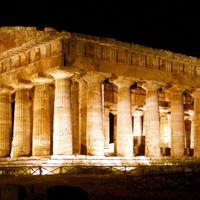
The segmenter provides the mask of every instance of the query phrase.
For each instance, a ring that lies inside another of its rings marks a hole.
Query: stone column
[[[109,148],[110,134],[110,122],[109,115],[110,111],[109,113],[109,108],[107,107],[105,107],[104,112],[104,148],[108,149]]]
[[[158,90],[160,86],[157,82],[151,81],[147,81],[143,86],[143,87],[146,91],[146,99],[145,122],[145,155],[149,157],[160,157],[160,131],[159,112],[158,94]]]
[[[116,145],[116,150],[117,156],[133,156],[133,143],[132,124],[131,105],[130,87],[133,83],[132,79],[122,77],[118,77],[118,79],[114,80],[114,84],[117,85],[118,89],[118,94],[117,113],[117,126]]]
[[[190,113],[191,119],[191,129],[190,142],[190,149],[192,149],[193,151],[194,147],[194,130],[195,132],[194,125],[194,112],[192,112]]]
[[[86,155],[87,153],[87,130],[86,132],[87,128],[87,84],[83,79],[79,79],[79,132],[80,130],[79,134],[81,138],[80,137],[81,147],[81,154]]]
[[[11,101],[10,92],[8,89],[0,88],[0,157],[5,157],[10,155],[11,149],[11,134],[12,124],[11,105]]]
[[[55,93],[54,110],[53,141],[53,155],[70,155],[73,153],[72,136],[72,124],[71,105],[71,99],[70,84],[70,80],[69,78],[74,74],[63,71],[59,71],[59,74],[56,70],[50,74],[55,78]]]
[[[142,143],[142,121],[143,111],[141,110],[135,110],[133,113],[134,118],[133,119],[133,131],[134,141],[136,141],[136,144],[134,144],[135,155],[139,155],[140,154],[140,150]]]
[[[92,72],[88,72],[83,78],[87,83],[87,135],[87,153],[88,155],[92,155],[103,156],[104,154],[104,141],[103,122],[103,118],[102,97],[102,84],[105,79],[105,76],[99,73]]]
[[[135,110],[133,113],[134,119],[133,132],[134,136],[142,136],[142,121],[143,111],[141,110]]]
[[[50,130],[51,125],[50,120],[50,103],[49,88],[49,84],[52,80],[49,79],[44,77],[37,77],[31,80],[37,84],[35,87],[34,92],[33,114],[33,136],[32,151],[32,155],[35,156],[49,156],[51,152],[51,134]]]
[[[12,157],[15,158],[21,156],[27,156],[31,154],[31,134],[30,107],[29,90],[26,87],[16,88],[15,97],[15,101],[14,120],[13,137],[12,146]]]
[[[200,158],[200,90],[199,88],[197,89],[192,94],[192,95],[194,98],[194,113],[192,122],[192,126],[193,130],[192,130],[194,134],[194,157],[199,158]]]
[[[162,109],[160,111],[160,139],[161,143],[160,145],[162,149],[162,154],[165,155],[166,155],[166,148],[168,148],[170,143],[171,134],[170,130],[171,126],[169,126],[169,117],[168,110]]]
[[[73,81],[72,80],[71,93],[71,102],[72,112],[71,110],[72,118],[72,138],[73,150],[73,154],[78,155],[76,154],[80,154],[81,150],[81,137],[79,129],[79,85],[75,77]]]
[[[189,156],[190,156],[190,152],[191,136],[191,121],[192,121],[191,117],[188,112],[185,112],[184,119],[185,131],[184,136],[185,134],[185,143],[186,155]]]
[[[184,89],[175,85],[170,89],[171,93],[171,156],[176,157],[180,157],[184,156],[185,152],[185,147],[184,132],[184,115],[183,100],[183,96],[182,96]]]

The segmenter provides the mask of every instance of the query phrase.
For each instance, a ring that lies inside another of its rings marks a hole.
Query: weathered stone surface
[[[132,157],[134,149],[134,136],[137,137],[137,148],[142,145],[147,157],[160,158],[160,148],[167,148],[171,150],[171,157],[183,157],[185,147],[189,156],[194,148],[194,156],[199,158],[199,138],[198,117],[199,113],[197,92],[191,98],[190,94],[197,88],[200,88],[200,60],[196,58],[161,50],[149,48],[133,44],[124,43],[113,39],[94,37],[80,34],[65,32],[59,32],[51,28],[39,30],[33,27],[0,27],[0,33],[0,157],[4,158],[8,156],[19,160],[21,156],[45,156],[69,156],[81,154],[93,156],[83,160],[85,164],[89,158],[93,161],[96,156],[104,156],[106,149],[106,156],[116,155],[123,157],[127,156]],[[195,116],[188,121],[185,134],[184,120],[192,111]],[[144,117],[135,113],[139,110],[145,111]],[[114,141],[114,146],[109,145],[111,134]],[[5,92],[13,88],[14,95]],[[162,110],[167,110],[166,115],[161,114]],[[171,96],[167,90],[172,87]],[[186,88],[187,95],[180,88]],[[132,119],[133,110],[135,117]]]

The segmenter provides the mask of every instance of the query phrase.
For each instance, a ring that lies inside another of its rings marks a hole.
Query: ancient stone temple
[[[87,165],[134,165],[144,163],[150,164],[155,161],[163,163],[179,159],[183,161],[199,159],[200,155],[200,61],[196,58],[170,52],[117,41],[113,39],[95,37],[67,32],[59,32],[51,28],[41,30],[31,27],[0,27],[0,34],[0,166],[24,166],[48,164]]]
[[[114,195],[118,196],[127,194],[132,200],[135,192],[129,193],[134,188],[144,185],[137,177],[131,178],[132,176],[151,172],[200,172],[200,59],[170,52],[117,41],[115,39],[103,38],[67,32],[59,32],[52,28],[47,28],[40,30],[33,27],[0,27],[0,199],[5,200],[11,199],[15,200],[23,199],[23,189],[30,196],[25,199],[32,200],[50,185],[63,183],[69,186],[77,186],[82,188],[90,194],[102,194],[96,199],[106,199],[109,194],[112,200]],[[71,175],[64,178],[56,174]],[[113,174],[121,175],[117,178]],[[169,182],[171,187],[173,181]],[[177,187],[177,182],[173,185]]]

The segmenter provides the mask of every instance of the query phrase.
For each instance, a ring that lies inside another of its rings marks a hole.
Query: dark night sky
[[[200,57],[200,32],[199,28],[200,24],[200,11],[199,7],[190,1],[189,5],[183,1],[168,1],[162,0],[158,1],[148,0],[100,0],[102,1],[94,0],[71,1],[65,0],[48,0],[50,1],[38,0],[32,1],[28,0],[22,3],[20,0],[10,2],[8,1],[6,6],[1,7],[0,16],[0,26],[12,25],[35,26],[42,28],[48,26],[53,27],[59,30],[63,30],[105,37],[115,38],[122,41],[131,42],[147,46],[169,50],[182,53],[188,55]]]

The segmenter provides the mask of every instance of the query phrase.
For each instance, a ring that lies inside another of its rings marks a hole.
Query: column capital
[[[105,79],[110,77],[111,76],[107,73],[104,73],[92,71],[89,71],[91,72],[87,72],[84,76],[83,74],[83,79],[89,84],[99,83],[99,84],[103,82]]]
[[[111,82],[115,84],[118,88],[127,87],[129,88],[134,82],[134,79],[130,77],[118,76],[117,78],[111,81]]]
[[[194,89],[196,90],[192,92],[191,95],[192,97],[196,98],[200,98],[200,88],[196,88],[198,89]]]
[[[184,120],[187,120],[192,121],[192,117],[188,114],[189,115],[184,115]]]
[[[10,94],[14,92],[13,88],[9,87],[10,86],[5,86],[1,85],[0,88],[0,95]]]
[[[163,115],[167,115],[167,113],[171,112],[169,111],[171,110],[165,107],[161,107],[160,105],[159,110],[160,114]]]
[[[168,90],[170,93],[171,94],[181,94],[187,89],[185,87],[177,84],[175,84],[171,86]]]
[[[45,72],[46,74],[50,75],[55,79],[61,79],[70,78],[75,74],[69,71],[64,67],[55,67],[53,68],[52,68]]]
[[[34,84],[42,85],[43,84],[51,83],[53,80],[52,76],[42,73],[34,73],[33,75],[32,73],[31,80]]]
[[[12,81],[9,85],[16,90],[29,89],[31,89],[33,87],[33,83],[31,81],[22,79],[16,79]]]
[[[156,81],[152,81],[154,80],[150,81],[145,81],[145,82],[141,84],[141,87],[147,91],[156,91],[161,88],[162,84]]]
[[[139,117],[143,116],[144,112],[143,110],[135,110],[133,113],[134,118],[135,117]]]

